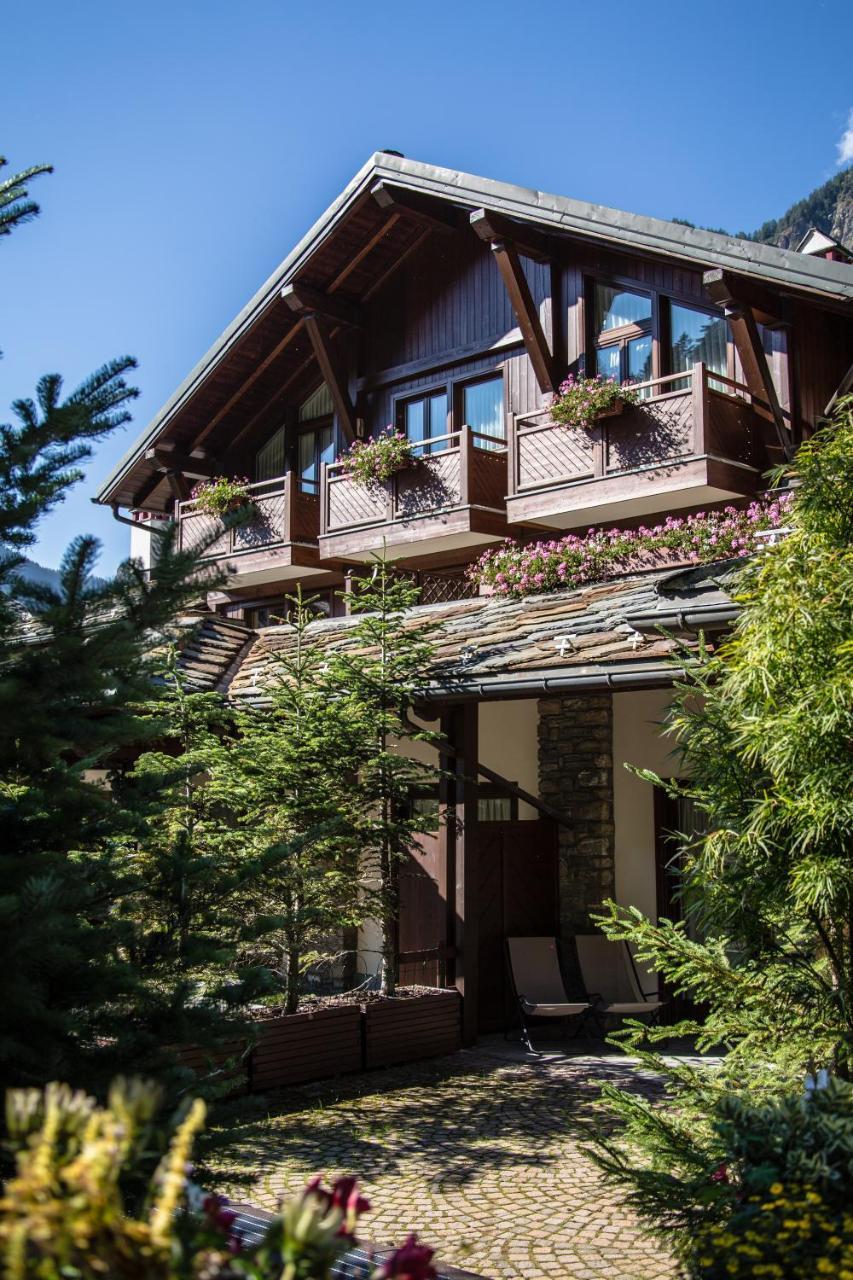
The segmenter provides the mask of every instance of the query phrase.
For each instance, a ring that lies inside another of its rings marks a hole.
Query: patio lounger
[[[603,1016],[610,1014],[618,1016],[639,1017],[650,1015],[652,1021],[656,1021],[665,1002],[659,999],[657,991],[644,991],[628,943],[623,941],[612,941],[600,934],[575,936],[576,951],[584,986],[592,1006],[592,1015],[603,1031]]]
[[[529,1052],[535,1053],[530,1038],[528,1019],[534,1017],[566,1019],[588,1013],[590,1009],[589,1001],[570,1001],[567,995],[560,967],[555,937],[517,937],[507,939],[507,951],[510,975],[517,1000],[522,1029],[522,1039]]]

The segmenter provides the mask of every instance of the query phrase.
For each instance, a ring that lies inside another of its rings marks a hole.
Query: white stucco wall
[[[479,753],[480,761],[534,796],[538,796],[538,712],[536,699],[485,703],[480,704],[479,725]],[[532,821],[539,815],[530,805],[519,802],[519,819]]]
[[[613,773],[615,840],[615,884],[617,900],[624,905],[635,905],[652,918],[656,917],[656,897],[654,803],[652,786],[624,768],[626,762],[654,770],[663,776],[675,776],[678,771],[672,752],[671,740],[662,736],[658,727],[672,694],[666,690],[623,692],[613,696]]]

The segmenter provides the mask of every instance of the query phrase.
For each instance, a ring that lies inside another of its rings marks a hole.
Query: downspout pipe
[[[116,521],[133,529],[138,529],[142,527],[139,522],[121,514],[118,504],[111,504],[110,507],[113,517]],[[155,526],[151,525],[147,527],[147,531],[160,537],[165,536],[165,530]],[[104,505],[99,503],[96,498],[89,499],[96,505]]]

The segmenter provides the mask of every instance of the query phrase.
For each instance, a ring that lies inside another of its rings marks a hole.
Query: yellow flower
[[[769,1188],[770,1195],[778,1196],[782,1194],[784,1189],[783,1184],[775,1181]]]
[[[834,1263],[827,1258],[823,1257],[823,1258],[818,1259],[816,1266],[817,1272],[821,1274],[831,1274],[834,1270]]]

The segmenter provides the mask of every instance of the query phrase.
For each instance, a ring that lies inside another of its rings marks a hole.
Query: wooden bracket
[[[537,308],[522,268],[516,246],[510,241],[496,240],[491,242],[491,248],[510,300],[529,357],[540,389],[546,393],[556,392],[559,383],[556,360],[550,349],[542,327]]]
[[[359,306],[342,298],[332,297],[325,293],[298,282],[294,282],[282,287],[281,296],[292,310],[299,313],[312,312],[338,324],[355,327],[362,327],[365,322],[364,314]]]
[[[371,189],[371,196],[380,208],[422,222],[443,232],[460,230],[460,216],[453,207],[449,207],[437,200],[426,197],[380,179]]]
[[[356,436],[356,419],[354,407],[349,395],[346,378],[331,344],[328,331],[321,317],[312,312],[306,312],[303,317],[305,328],[311,342],[320,371],[329,389],[340,425],[348,442],[352,442]]]
[[[168,485],[173,496],[178,501],[186,501],[190,495],[190,487],[185,477],[178,471],[172,470],[168,470],[165,474]]]
[[[193,479],[209,479],[215,474],[213,458],[207,451],[203,451],[204,457],[197,457],[192,454],[182,454],[165,445],[159,445],[145,451],[145,458],[154,465],[159,472],[176,472]]]
[[[755,315],[748,305],[728,307],[725,312],[740,359],[747,385],[754,399],[765,402],[775,428],[778,441],[787,461],[794,455],[793,436],[780,405],[776,389],[759,334]]]
[[[521,253],[538,261],[551,262],[555,256],[555,247],[550,237],[534,227],[512,221],[504,215],[481,207],[472,213],[469,220],[471,227],[480,238],[486,242],[501,241],[513,243]]]
[[[145,504],[148,499],[159,486],[163,479],[163,474],[157,469],[143,484],[140,488],[134,495],[131,505],[131,509],[145,509]]]

